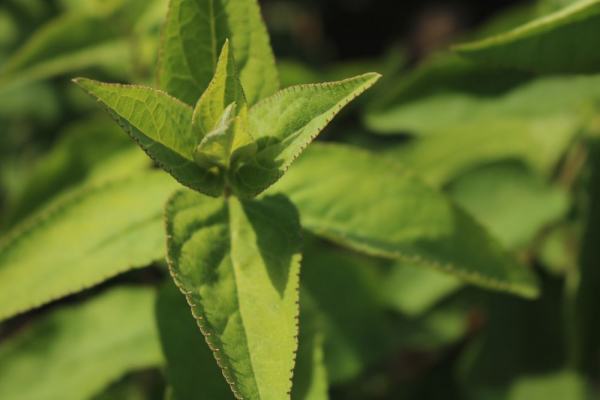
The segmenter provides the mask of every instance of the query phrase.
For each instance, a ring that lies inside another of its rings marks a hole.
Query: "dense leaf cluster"
[[[57,114],[48,105],[57,94],[47,79],[81,71],[125,85],[84,78],[73,80],[111,116],[97,116],[92,102],[67,88],[69,108],[90,114],[66,129],[49,153],[16,185],[3,175],[0,181],[7,193],[0,222],[0,336],[0,399],[236,399],[257,400],[394,399],[587,399],[592,396],[600,345],[596,307],[599,286],[598,219],[600,64],[595,38],[600,35],[600,0],[542,1],[537,7],[520,9],[493,21],[470,41],[435,55],[401,77],[385,62],[364,63],[326,71],[308,70],[289,61],[276,64],[258,3],[253,0],[170,0],[71,1],[63,0],[64,15],[46,24],[9,57],[0,70],[0,105],[20,98],[43,116]],[[346,111],[361,116],[368,135],[347,124],[339,141],[313,141],[348,104],[373,86]],[[364,72],[370,68],[391,73],[375,86],[381,75]],[[153,56],[157,56],[156,89],[152,87]],[[406,367],[402,358],[415,353],[421,356]],[[19,118],[0,109],[0,121]],[[280,80],[291,85],[280,91]]]

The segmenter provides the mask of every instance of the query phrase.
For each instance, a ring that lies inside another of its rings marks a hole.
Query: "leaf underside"
[[[297,344],[298,280],[301,242],[299,218],[292,204],[282,195],[252,201],[242,202],[232,197],[225,199],[212,199],[187,190],[176,192],[167,204],[165,211],[169,263],[174,280],[186,297],[195,317],[236,397],[246,399],[280,399],[289,397]]]

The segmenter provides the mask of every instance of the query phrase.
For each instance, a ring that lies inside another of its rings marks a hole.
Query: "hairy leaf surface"
[[[254,157],[231,172],[229,178],[232,188],[237,195],[243,198],[255,196],[279,179],[302,151],[322,130],[343,107],[379,80],[380,74],[370,73],[338,82],[290,87],[261,102],[249,110],[248,130],[258,145],[258,151]]]
[[[20,334],[3,342],[0,346],[0,397],[4,399],[25,400],[77,400],[90,398],[127,373],[135,370],[161,365],[163,361],[153,316],[154,290],[145,288],[121,287],[112,290],[84,303],[61,309],[41,319]]]
[[[261,17],[258,3],[254,0],[172,0],[164,27],[161,45],[158,78],[159,87],[189,105],[194,106],[208,86],[214,74],[220,50],[228,38],[231,42],[231,47],[237,58],[241,81],[245,89],[249,104],[253,104],[277,91],[279,87],[276,67],[267,32]]]
[[[547,73],[595,73],[600,72],[600,55],[597,50],[597,44],[594,38],[600,37],[600,0],[583,0],[573,4],[566,8],[522,26],[506,33],[476,42],[458,46],[454,49],[460,54],[473,60],[505,68],[517,69]]]
[[[382,160],[375,155],[348,147],[336,145],[313,145],[289,173],[287,178],[274,188],[289,195],[300,211],[304,228],[344,245],[375,255],[400,259],[404,261],[454,274],[471,283],[495,290],[507,291],[527,297],[536,297],[538,293],[536,277],[526,267],[520,264],[468,214],[437,191],[429,187],[415,174],[399,165]]]
[[[191,132],[192,108],[165,93],[146,87],[102,83],[86,79],[77,79],[76,83],[98,101],[150,157],[182,184],[196,190],[211,196],[219,196],[223,189],[223,178],[200,167],[194,162],[194,152],[198,144]]]
[[[221,52],[214,76],[207,89],[200,98],[194,110],[192,125],[192,133],[196,138],[197,143],[200,143],[205,136],[215,129],[224,112],[230,105],[235,104],[238,112],[245,109],[246,105],[246,98],[238,74],[233,52],[230,48],[229,41],[226,41],[222,48]],[[235,113],[226,119],[230,119],[236,117]]]
[[[161,213],[164,200],[178,186],[173,180],[160,172],[152,172],[122,180],[85,187],[64,196],[35,214],[0,239],[0,319],[6,318],[99,283],[130,268],[146,266],[164,255]]]
[[[298,280],[301,242],[299,218],[293,205],[283,195],[268,197],[259,200],[242,202],[232,197],[225,199],[212,199],[190,191],[179,191],[168,202],[165,213],[168,239],[168,259],[174,279],[186,297],[194,315],[233,391],[238,397],[250,400],[288,398],[291,387],[291,372],[294,367],[294,353],[297,347]]]

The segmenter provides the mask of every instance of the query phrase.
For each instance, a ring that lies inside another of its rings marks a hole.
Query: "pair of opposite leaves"
[[[75,82],[97,100],[132,137],[153,160],[182,184],[192,189],[216,198],[231,190],[239,198],[253,198],[280,178],[295,159],[345,105],[377,81],[381,75],[370,73],[342,81],[322,84],[296,86],[280,91],[250,107],[246,99],[229,42],[225,41],[215,69],[214,77],[194,108],[163,92],[140,86],[107,84],[87,79],[76,79]]]

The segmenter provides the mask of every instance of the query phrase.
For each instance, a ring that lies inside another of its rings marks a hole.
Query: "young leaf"
[[[597,44],[594,38],[600,37],[600,0],[581,0],[562,10],[524,25],[509,32],[476,42],[458,46],[454,49],[461,55],[473,60],[500,67],[547,73],[595,73],[600,72],[600,56],[597,50]]]
[[[121,287],[102,294],[84,303],[60,309],[36,322],[30,328],[3,342],[0,346],[0,399],[55,399],[72,400],[89,399],[128,372],[161,365],[163,361],[153,316],[154,290],[145,288]]]
[[[265,26],[262,21],[258,4],[255,0],[171,0],[170,9],[163,30],[157,81],[160,88],[190,105],[195,105],[209,84],[214,74],[219,51],[227,39],[231,39],[231,47],[237,57],[240,78],[250,105],[276,92],[279,86],[275,63]]]
[[[537,280],[530,270],[520,264],[469,215],[446,198],[437,190],[431,188],[410,171],[397,164],[390,163],[372,154],[345,146],[320,144],[312,146],[275,190],[288,194],[300,211],[304,228],[341,244],[371,254],[391,258],[396,258],[412,264],[436,269],[454,274],[470,283],[494,290],[506,291],[530,298],[538,296]],[[323,171],[336,171],[325,175]]]
[[[167,378],[170,385],[174,399],[232,399],[233,397],[229,387],[223,378],[223,374],[216,364],[213,355],[200,332],[198,326],[190,315],[190,308],[176,286],[171,282],[166,282],[159,292],[156,307],[156,316],[162,347],[167,363]]]
[[[47,303],[58,298],[90,287],[131,268],[145,266],[164,256],[161,214],[164,199],[179,185],[167,176],[159,172],[152,172],[117,181],[84,187],[68,194],[40,211],[0,239],[0,320]]]
[[[166,206],[165,212],[167,235],[168,259],[173,277],[190,304],[194,315],[232,390],[237,397],[250,400],[290,398],[291,378],[297,345],[298,283],[301,240],[299,218],[293,205],[283,196],[266,197],[260,200],[242,202],[232,197],[225,199],[212,199],[186,190],[175,193]]]
[[[254,157],[230,172],[229,181],[235,193],[242,198],[254,197],[279,179],[302,151],[322,130],[343,107],[375,83],[381,75],[370,73],[358,77],[331,83],[290,87],[261,102],[249,110],[248,129],[258,146],[258,151]]]
[[[223,177],[203,169],[194,162],[194,153],[198,144],[191,132],[192,108],[163,92],[139,86],[108,84],[86,79],[78,79],[74,81],[97,100],[150,157],[182,184],[210,196],[218,196],[223,193]]]
[[[238,117],[233,120],[227,122],[205,136],[195,152],[194,157],[197,164],[204,168],[209,169],[216,167],[220,170],[224,171],[228,171],[232,165],[236,165],[239,162],[245,162],[252,158],[257,152],[257,144],[247,130],[246,119],[245,112],[243,117]]]
[[[222,49],[216,68],[215,74],[207,89],[202,95],[196,106],[193,114],[192,129],[192,133],[196,138],[196,142],[200,143],[205,136],[216,128],[217,123],[222,117],[225,110],[232,104],[236,104],[237,110],[241,111],[246,109],[246,100],[244,92],[239,79],[234,57],[228,41],[226,41]],[[236,116],[235,112],[234,114],[225,119],[228,120]]]

